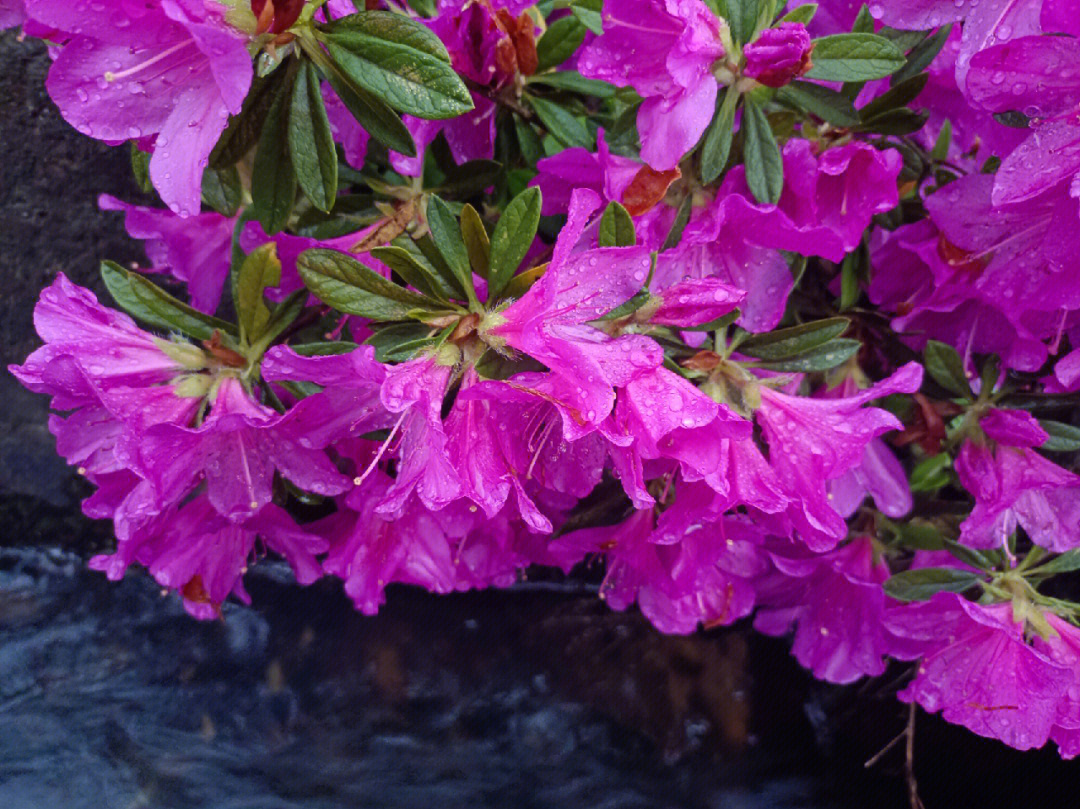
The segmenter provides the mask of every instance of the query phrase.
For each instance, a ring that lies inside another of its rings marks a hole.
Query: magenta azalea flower
[[[178,502],[201,480],[205,480],[208,500],[218,513],[238,525],[270,503],[275,469],[302,489],[322,495],[335,495],[349,489],[349,481],[337,471],[323,452],[307,448],[277,427],[282,417],[251,399],[239,380],[225,376],[220,381],[208,416],[198,428],[188,428],[171,425],[159,425],[146,431],[138,443],[137,471],[152,483],[160,506]]]
[[[955,465],[961,482],[975,497],[975,507],[961,526],[961,540],[973,547],[1002,547],[1020,524],[1033,541],[1051,550],[1060,552],[1080,546],[1080,477],[1044,458],[1031,448],[1046,442],[1048,435],[1030,415],[1021,411],[994,410],[980,421],[980,427],[997,445],[994,449],[977,440],[968,441],[961,450]]]
[[[722,24],[702,0],[627,0],[618,4],[606,3],[603,12],[603,33],[584,50],[578,62],[580,72],[587,77],[605,81],[620,87],[631,86],[645,99],[639,110],[637,121],[642,143],[641,158],[653,168],[662,171],[674,168],[686,153],[695,146],[711,120],[715,110],[717,82],[711,71],[712,65],[726,54],[720,40]]]
[[[210,314],[217,310],[225,280],[229,275],[232,237],[236,219],[209,212],[183,218],[169,211],[127,204],[111,196],[102,194],[99,198],[99,207],[104,210],[125,211],[125,226],[129,235],[145,242],[145,251],[151,263],[150,272],[166,272],[186,283],[192,306]]]
[[[916,702],[929,712],[940,712],[946,721],[962,725],[981,736],[995,738],[1021,751],[1040,747],[1047,741],[1057,719],[1059,705],[1075,678],[1074,671],[1054,661],[1048,654],[1024,642],[1024,622],[1014,620],[1012,604],[979,605],[953,593],[937,593],[930,601],[891,608],[885,612],[884,627],[898,637],[892,655],[907,659],[921,658],[913,681],[897,695],[904,702]]]
[[[568,417],[563,431],[570,440],[596,428],[611,412],[615,402],[615,387],[623,386],[639,374],[662,364],[662,351],[654,341],[640,334],[612,338],[587,323],[618,307],[640,290],[648,275],[651,260],[645,247],[603,248],[573,252],[591,214],[601,205],[598,195],[584,188],[574,192],[568,223],[560,233],[547,272],[527,293],[490,319],[494,325],[485,327],[488,335],[545,364],[565,385],[560,397]]]
[[[83,5],[61,0],[27,0],[27,12],[34,21],[57,29],[68,37],[50,71],[46,86],[65,119],[83,134],[109,142],[134,140],[151,147],[150,178],[163,200],[177,215],[190,216],[199,213],[201,181],[210,153],[226,125],[229,114],[238,114],[251,82],[253,70],[246,37],[224,23],[224,7],[214,2],[157,0],[136,4],[115,0]]]
[[[553,215],[564,213],[569,209],[572,192],[578,188],[588,188],[608,201],[621,201],[624,192],[642,168],[640,161],[610,153],[604,131],[601,127],[597,134],[597,149],[595,153],[580,147],[565,149],[554,155],[540,159],[537,163],[538,175],[529,183],[540,188],[542,193],[542,214]]]
[[[1035,647],[1044,652],[1056,662],[1066,666],[1072,674],[1072,680],[1059,704],[1054,726],[1049,737],[1056,743],[1063,758],[1071,759],[1080,754],[1080,628],[1048,612],[1044,617],[1058,636],[1033,638]]]
[[[803,23],[785,22],[774,28],[765,29],[755,40],[744,48],[746,64],[743,74],[766,86],[776,88],[784,86],[810,69],[812,45],[809,33]]]
[[[868,445],[876,436],[903,426],[893,415],[881,409],[862,407],[874,399],[894,393],[917,391],[922,382],[922,368],[915,363],[909,363],[881,382],[850,397],[834,399],[815,399],[791,396],[761,385],[761,406],[756,413],[770,450],[770,463],[793,502],[787,512],[798,535],[814,551],[830,550],[847,532],[847,526],[832,504],[827,492],[827,482],[842,476],[861,463]]]
[[[239,524],[223,517],[205,496],[198,496],[171,513],[156,533],[120,542],[115,554],[94,556],[89,563],[91,568],[105,572],[111,580],[119,580],[133,561],[144,565],[158,583],[179,593],[186,610],[194,617],[207,620],[219,617],[221,605],[231,593],[245,603],[251,602],[242,585],[242,577],[251,561],[257,538],[289,562],[300,584],[309,584],[321,576],[321,568],[315,556],[328,548],[326,541],[298,527],[286,511],[270,503]]]
[[[0,0],[0,30],[15,27],[22,24],[26,18],[26,14],[24,0]]]
[[[875,550],[873,539],[858,537],[836,550],[818,555],[809,554],[795,544],[769,553],[773,571],[757,583],[759,609],[754,620],[754,628],[768,635],[783,635],[796,625],[792,654],[819,679],[837,683],[851,683],[865,676],[877,676],[883,672],[891,644],[881,624],[887,600],[881,585],[890,575],[888,566]]]

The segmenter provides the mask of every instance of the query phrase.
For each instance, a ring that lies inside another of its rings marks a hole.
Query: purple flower
[[[26,13],[24,4],[24,0],[0,0],[0,30],[15,27],[22,24],[26,18]]]
[[[1080,673],[1080,628],[1048,612],[1044,617],[1057,636],[1036,636],[1033,640],[1035,647],[1049,656],[1056,662],[1066,666],[1072,674],[1072,679],[1058,706],[1055,724],[1049,737],[1058,744],[1059,752],[1063,758],[1071,759],[1080,754]]]
[[[157,0],[136,4],[115,0],[85,6],[62,0],[28,0],[27,13],[38,23],[55,27],[69,36],[49,73],[46,87],[65,119],[82,133],[110,143],[132,139],[151,145],[150,179],[169,208],[183,217],[199,213],[202,175],[211,151],[227,123],[228,116],[239,112],[253,76],[252,61],[247,49],[247,37],[225,24],[222,7],[214,3]]]
[[[757,583],[759,609],[754,620],[754,628],[768,635],[783,635],[795,624],[792,654],[819,679],[837,683],[851,683],[865,676],[877,676],[885,670],[885,659],[892,646],[881,624],[887,600],[881,585],[891,573],[869,537],[857,537],[836,550],[817,556],[794,544],[770,552],[773,571]]]
[[[289,562],[300,584],[309,584],[321,576],[321,568],[315,556],[328,549],[325,540],[298,527],[286,511],[270,503],[241,523],[231,521],[219,514],[206,496],[200,495],[169,514],[169,518],[159,524],[159,530],[148,535],[121,541],[115,554],[94,556],[88,564],[91,568],[105,572],[111,580],[121,579],[130,564],[137,561],[145,566],[158,583],[179,593],[186,610],[194,617],[207,620],[219,617],[221,605],[231,593],[247,604],[250,600],[242,585],[242,576],[248,568],[257,538]]]
[[[961,524],[961,541],[973,546],[983,548],[1004,546],[1019,524],[1033,541],[1053,551],[1060,552],[1080,546],[1080,477],[1044,458],[1031,448],[1046,442],[1048,436],[1035,419],[1023,411],[993,410],[979,422],[987,437],[996,442],[996,448],[974,439],[965,443],[956,461],[956,468],[961,482],[975,498],[975,505],[967,519]]]
[[[168,273],[187,284],[192,306],[202,311],[212,313],[217,310],[225,280],[229,275],[232,236],[236,220],[210,211],[183,218],[169,211],[127,204],[109,195],[99,196],[99,206],[102,210],[125,211],[125,227],[129,235],[145,242],[144,248],[152,266],[147,271]]]
[[[675,168],[682,158],[698,141],[714,115],[717,83],[710,69],[725,53],[720,41],[722,24],[701,0],[628,0],[615,4],[606,4],[603,13],[603,33],[584,50],[579,60],[579,71],[587,77],[602,80],[620,87],[631,86],[645,99],[639,110],[637,120],[642,143],[641,158],[653,168],[661,171]]]
[[[631,158],[611,154],[602,127],[597,134],[597,149],[595,153],[580,147],[565,149],[554,155],[540,159],[537,163],[538,174],[529,184],[540,187],[542,194],[542,214],[549,215],[564,213],[569,209],[572,192],[578,188],[587,188],[609,201],[621,201],[624,192],[634,179],[642,167],[640,162]]]
[[[591,215],[601,203],[597,194],[584,188],[574,192],[568,223],[559,235],[551,261],[545,274],[521,298],[490,318],[491,325],[481,326],[486,335],[545,364],[566,386],[561,397],[567,416],[564,432],[571,440],[593,429],[609,415],[615,403],[615,388],[626,384],[637,375],[662,363],[662,349],[651,339],[639,334],[613,338],[588,324],[637,294],[646,280],[651,262],[645,247],[605,248],[578,251],[574,249]]]
[[[649,318],[652,323],[686,328],[711,323],[736,309],[746,299],[746,293],[716,278],[691,278],[667,286],[656,296],[660,302],[659,309]]]
[[[761,405],[756,414],[770,449],[770,463],[792,501],[787,514],[800,538],[814,551],[830,550],[847,532],[847,525],[829,500],[827,482],[842,476],[860,464],[871,440],[887,431],[902,428],[900,422],[884,409],[862,407],[874,399],[893,393],[917,391],[922,382],[922,368],[915,363],[909,363],[881,382],[852,396],[838,399],[815,399],[791,396],[761,385]]]
[[[772,88],[782,87],[794,79],[806,73],[812,67],[811,56],[813,45],[805,26],[801,23],[785,22],[774,28],[765,29],[755,40],[744,48],[746,63],[744,75],[754,79],[759,83]]]
[[[147,430],[138,441],[136,470],[152,483],[160,507],[178,502],[201,480],[205,480],[208,500],[221,515],[239,525],[271,502],[272,482],[275,469],[302,489],[322,495],[338,494],[349,489],[349,481],[337,471],[323,452],[304,447],[297,438],[278,428],[280,416],[252,399],[238,379],[226,376],[220,379],[209,414],[200,427],[188,428],[171,425],[158,425]]]
[[[897,695],[904,702],[916,702],[929,712],[940,712],[945,720],[965,727],[979,735],[997,739],[1021,751],[1043,746],[1050,736],[1062,698],[1075,679],[1074,671],[1053,661],[1050,656],[1025,642],[1023,621],[1014,620],[1012,604],[979,605],[953,593],[937,593],[930,601],[894,607],[885,612],[884,627],[898,638],[892,654],[905,659],[921,658],[913,681]]]
[[[347,163],[356,170],[363,168],[368,144],[370,138],[369,134],[360,124],[328,84],[324,84],[322,88],[325,106],[330,127],[335,141],[341,144]]]

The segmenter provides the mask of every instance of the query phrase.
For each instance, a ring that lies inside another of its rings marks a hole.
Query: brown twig
[[[905,728],[874,755],[864,763],[864,768],[870,768],[876,764],[903,739],[906,741],[904,770],[906,783],[908,788],[909,800],[911,809],[925,809],[925,806],[919,797],[917,783],[914,773],[914,745],[916,706],[913,702],[909,708],[908,718]]]
[[[461,76],[463,83],[472,91],[488,99],[497,105],[502,106],[512,111],[524,120],[532,120],[534,116],[532,111],[522,105],[515,100],[507,97],[504,93],[478,83],[465,76]]]

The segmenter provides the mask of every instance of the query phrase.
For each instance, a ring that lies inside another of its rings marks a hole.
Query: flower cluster
[[[917,661],[899,698],[1023,750],[1054,740],[1065,758],[1080,750],[1080,593],[1068,575],[1080,567],[1080,427],[1080,271],[1076,260],[1080,157],[1080,30],[1062,2],[1043,2],[1040,17],[1011,2],[876,2],[858,14],[840,0],[782,10],[775,1],[742,2],[727,20],[706,0],[637,0],[560,8],[518,0],[443,0],[410,4],[188,0],[27,1],[0,5],[0,22],[49,41],[54,62],[46,86],[66,119],[92,138],[131,144],[136,172],[164,205],[145,208],[102,196],[145,247],[149,265],[129,270],[106,261],[101,274],[121,313],[61,274],[41,295],[34,321],[44,345],[10,371],[29,389],[52,396],[57,449],[95,488],[83,511],[115,523],[116,551],[89,561],[114,580],[138,563],[200,618],[215,617],[230,594],[245,600],[244,571],[267,552],[285,558],[301,583],[335,575],[360,611],[375,613],[395,582],[442,592],[513,584],[540,566],[595,580],[612,609],[638,608],[661,632],[688,633],[746,618],[763,634],[793,635],[793,655],[817,677],[840,684],[883,674],[889,661]]]

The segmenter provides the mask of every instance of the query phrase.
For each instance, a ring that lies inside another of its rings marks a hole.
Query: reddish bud
[[[661,172],[655,170],[648,166],[643,166],[623,192],[621,202],[631,216],[638,216],[647,212],[663,199],[672,183],[681,177],[681,171],[677,168]]]

